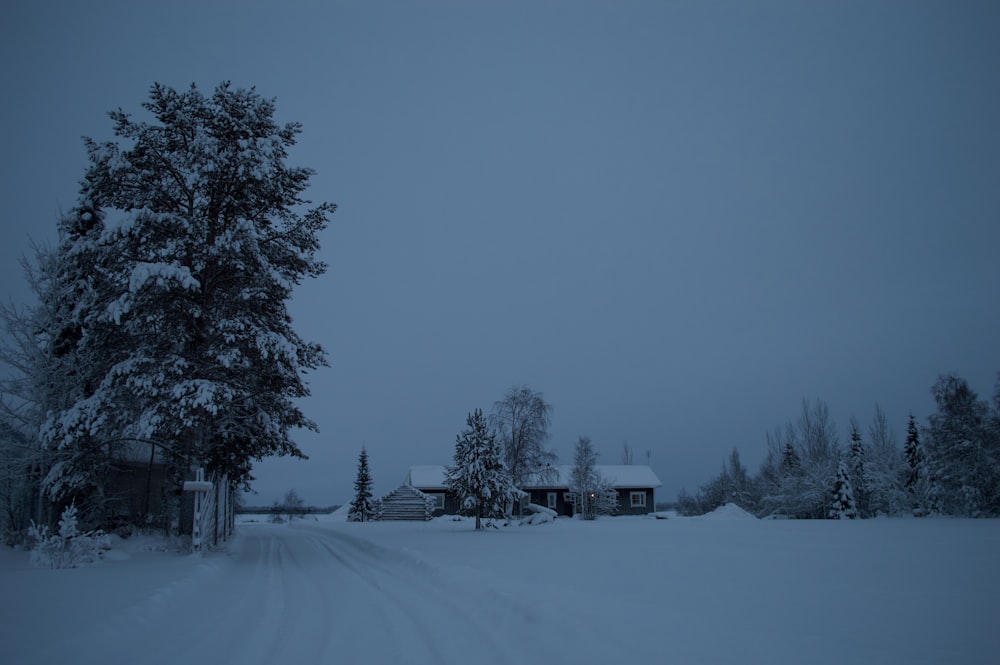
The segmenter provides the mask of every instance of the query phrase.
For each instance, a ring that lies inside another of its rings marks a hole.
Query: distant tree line
[[[692,495],[682,489],[677,498],[677,510],[686,515],[702,514],[731,502],[758,516],[779,515],[797,518],[862,518],[908,514],[978,517],[1000,517],[1000,380],[992,404],[980,398],[964,379],[955,375],[941,376],[931,389],[937,408],[922,427],[910,414],[902,449],[884,412],[878,405],[866,430],[852,417],[847,441],[842,445],[826,403],[804,401],[798,419],[767,435],[768,454],[756,474],[751,474],[742,463],[735,447],[719,473]]]

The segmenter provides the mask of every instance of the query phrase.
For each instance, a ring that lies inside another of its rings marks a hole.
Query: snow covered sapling
[[[300,497],[295,489],[290,489],[285,494],[282,507],[288,522],[291,522],[296,516],[300,516],[305,512],[304,508],[305,504],[304,500]]]
[[[364,446],[359,456],[358,470],[355,482],[355,496],[350,505],[347,521],[358,522],[372,521],[380,518],[380,501],[373,499],[372,487],[373,482],[369,467],[368,456]]]
[[[508,507],[512,504],[517,491],[502,460],[502,450],[493,433],[489,431],[481,410],[477,409],[467,417],[467,428],[457,436],[453,465],[446,467],[446,487],[459,497],[463,508],[476,515],[476,530],[482,529],[482,517],[500,517],[506,514]]]
[[[110,549],[110,544],[106,535],[100,530],[80,532],[77,519],[77,509],[74,503],[62,512],[58,533],[50,534],[48,526],[37,526],[33,521],[29,529],[29,536],[34,542],[31,554],[31,564],[41,567],[60,568],[73,568],[85,563],[91,563],[99,559],[103,551]]]
[[[617,508],[617,493],[596,469],[597,453],[593,448],[589,437],[580,436],[575,448],[574,463],[570,479],[570,489],[573,497],[575,513],[583,519],[593,521],[598,515],[613,513]]]

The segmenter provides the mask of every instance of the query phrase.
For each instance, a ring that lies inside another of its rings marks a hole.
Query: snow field
[[[589,522],[560,518],[549,524],[472,531],[472,522],[441,519],[426,523],[346,523],[336,517],[283,524],[243,524],[229,552],[196,557],[132,550],[126,540],[113,559],[87,568],[60,570],[30,568],[25,552],[0,552],[0,638],[6,663],[408,663],[625,663],[634,661],[692,663],[994,663],[1000,650],[994,601],[1000,596],[1000,520],[757,521],[722,512],[699,519],[610,518]]]

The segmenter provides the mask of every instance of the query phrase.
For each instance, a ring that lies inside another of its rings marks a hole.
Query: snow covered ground
[[[110,559],[85,569],[57,570],[30,568],[27,553],[0,550],[0,661],[7,663],[393,663],[446,665],[452,663],[815,663],[1000,663],[996,602],[1000,595],[1000,520],[758,521],[731,507],[702,518],[660,520],[623,517],[584,522],[561,518],[552,523],[474,532],[469,521],[347,524],[336,517],[283,524],[243,524],[229,551],[193,557],[146,550],[144,541],[119,541]]]

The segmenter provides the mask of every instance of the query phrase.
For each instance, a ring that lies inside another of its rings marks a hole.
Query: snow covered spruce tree
[[[65,453],[126,438],[159,445],[170,468],[169,517],[176,524],[181,481],[192,464],[227,477],[232,486],[249,485],[253,461],[272,455],[304,456],[288,434],[295,427],[316,428],[294,403],[309,392],[301,374],[326,363],[323,349],[296,334],[286,307],[294,285],[323,273],[326,266],[316,258],[318,236],[336,207],[326,202],[311,208],[302,197],[313,171],[286,165],[287,151],[301,131],[299,124],[276,124],[274,101],[224,82],[208,97],[194,86],[181,92],[156,83],[144,105],[152,121],[140,121],[120,110],[110,114],[119,143],[86,141],[90,161],[72,229],[64,235],[64,255],[84,259],[91,273],[71,264],[61,278],[87,296],[65,339],[79,357],[97,359],[79,392],[69,395],[63,408],[53,410],[41,435],[50,448]],[[53,494],[80,470],[52,471],[49,484]]]
[[[494,434],[489,430],[480,408],[467,416],[467,428],[458,435],[454,455],[454,464],[446,467],[445,483],[448,489],[457,495],[464,509],[474,514],[476,518],[476,530],[482,529],[482,518],[502,517],[508,513],[517,491],[502,460],[502,450]]]
[[[841,460],[838,465],[836,479],[834,487],[834,495],[829,514],[832,519],[855,519],[859,517],[847,462]]]
[[[866,463],[866,450],[861,436],[859,424],[856,419],[852,417],[850,423],[850,428],[848,454],[848,470],[854,492],[855,501],[859,517],[867,517],[868,505],[867,477],[869,473]]]
[[[364,446],[359,456],[357,476],[354,484],[355,496],[350,505],[348,516],[348,521],[364,522],[379,519],[377,500],[373,498],[372,486],[373,482],[369,467],[368,456]]]
[[[905,486],[908,492],[912,494],[916,494],[919,480],[922,474],[923,462],[923,455],[920,442],[919,433],[915,417],[910,413],[907,428],[907,437],[904,446],[904,454],[906,462],[906,475]]]

